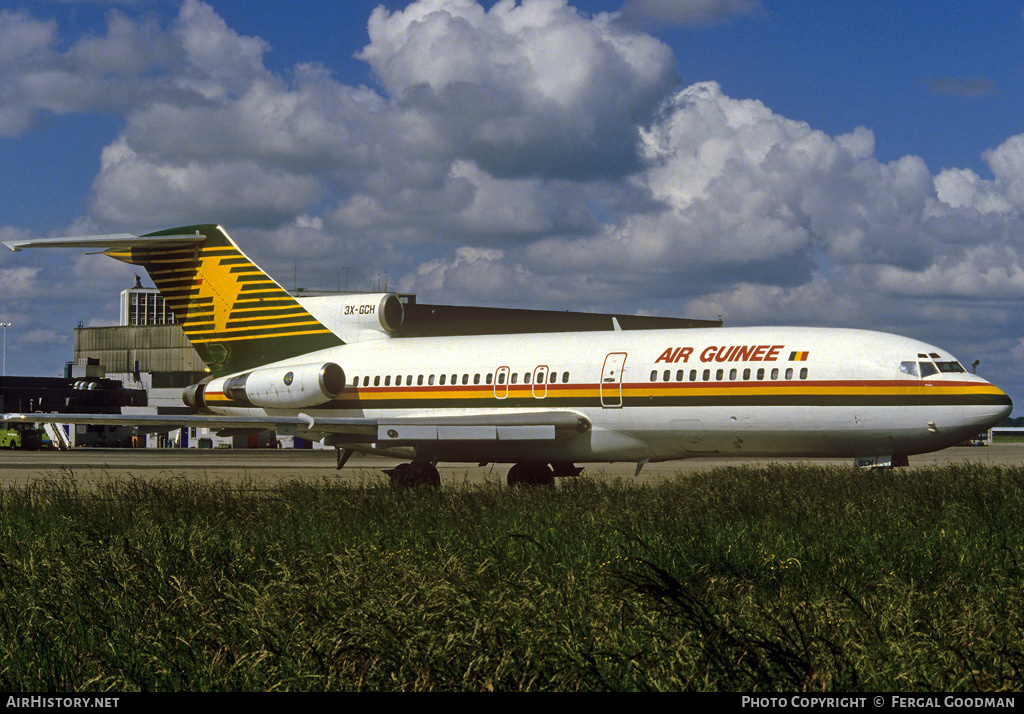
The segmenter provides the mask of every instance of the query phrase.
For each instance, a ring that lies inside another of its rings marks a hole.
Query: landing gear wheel
[[[552,470],[555,477],[575,477],[580,475],[584,469],[583,467],[577,467],[571,462],[551,462]]]
[[[415,488],[419,487],[440,488],[440,477],[436,467],[429,463],[404,463],[384,472],[390,476],[390,483],[393,488]]]
[[[508,473],[507,482],[509,486],[554,486],[554,474],[547,464],[535,462],[521,462],[512,466]]]
[[[418,470],[418,481],[417,485],[432,488],[440,488],[441,483],[439,473],[435,466],[429,463],[424,463]]]

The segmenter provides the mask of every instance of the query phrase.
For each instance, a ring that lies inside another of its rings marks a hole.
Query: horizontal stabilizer
[[[13,251],[18,252],[25,248],[98,248],[149,247],[161,247],[202,242],[207,238],[197,232],[192,234],[163,235],[154,237],[142,237],[130,234],[94,235],[5,241],[4,244]]]

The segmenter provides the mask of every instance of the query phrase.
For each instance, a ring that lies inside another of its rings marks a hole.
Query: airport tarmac
[[[128,449],[104,449],[83,448],[67,451],[0,451],[0,485],[25,485],[37,480],[70,477],[82,484],[125,478],[182,478],[211,481],[266,483],[294,480],[344,479],[354,483],[388,483],[381,470],[397,464],[398,460],[356,455],[339,471],[335,469],[334,450]],[[638,478],[634,479],[635,463],[587,464],[585,474],[593,478],[635,480],[639,483],[654,482],[682,474],[708,470],[718,466],[777,463],[852,464],[852,459],[745,459],[731,458],[699,458],[645,465]],[[1003,466],[1024,466],[1024,443],[997,443],[979,447],[954,447],[938,452],[910,457],[910,468],[946,463],[967,462]],[[443,484],[504,482],[509,465],[443,464],[437,465]]]

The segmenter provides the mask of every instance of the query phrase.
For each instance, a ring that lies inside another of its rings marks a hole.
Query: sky
[[[219,222],[252,258],[287,288],[372,290],[379,282],[433,303],[618,312],[723,319],[727,326],[760,324],[853,327],[893,332],[941,345],[1024,404],[1024,4],[941,0],[876,3],[798,0],[418,0],[414,1],[140,0],[117,2],[14,0],[0,8],[0,240],[154,230],[196,223]],[[69,250],[9,252],[0,250],[0,322],[6,322],[6,374],[56,376],[73,356],[73,327],[117,324],[119,291],[133,283],[133,267]]]

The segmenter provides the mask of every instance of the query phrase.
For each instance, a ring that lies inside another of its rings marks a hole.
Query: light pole
[[[6,328],[12,326],[12,324],[8,322],[0,322],[0,325],[3,329],[3,367],[2,376],[6,376]]]

